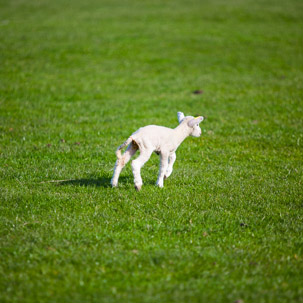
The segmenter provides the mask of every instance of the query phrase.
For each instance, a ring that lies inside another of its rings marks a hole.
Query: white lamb
[[[135,188],[139,191],[143,185],[140,173],[141,168],[148,160],[153,152],[157,153],[160,157],[160,168],[157,183],[158,186],[162,188],[164,179],[168,178],[171,174],[173,170],[173,165],[176,159],[176,155],[175,152],[179,146],[188,136],[199,137],[201,134],[201,130],[199,124],[205,119],[201,116],[195,118],[192,116],[184,116],[183,112],[178,112],[179,125],[174,129],[161,126],[151,125],[146,126],[139,129],[130,136],[116,151],[117,158],[111,183],[113,187],[117,186],[120,173],[123,168],[139,148],[140,154],[136,159],[132,161],[132,169],[134,177]],[[121,149],[128,145],[128,146],[123,156],[121,153]]]

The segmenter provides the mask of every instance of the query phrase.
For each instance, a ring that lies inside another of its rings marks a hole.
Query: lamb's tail
[[[123,144],[118,147],[116,151],[116,155],[118,159],[119,160],[120,160],[122,156],[121,151],[123,148],[131,143],[133,139],[130,136]]]

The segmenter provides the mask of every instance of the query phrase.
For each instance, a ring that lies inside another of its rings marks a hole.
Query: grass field
[[[303,2],[299,0],[253,1],[133,0],[47,1],[0,0],[0,292],[0,302],[229,302],[234,303],[303,302],[303,64]],[[141,192],[135,192],[130,165],[122,172],[118,189],[111,189],[110,181],[115,161],[115,149],[134,131],[141,126],[153,124],[175,127],[179,109],[189,115],[202,115],[208,117],[201,125],[203,135],[199,138],[189,138],[179,147],[173,175],[166,181],[163,190],[155,187],[159,158],[154,154],[142,170],[144,185]],[[192,94],[197,89],[203,90],[202,94]]]

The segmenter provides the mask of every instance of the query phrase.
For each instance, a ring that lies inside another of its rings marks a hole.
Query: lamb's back
[[[143,144],[144,146],[148,146],[152,145],[156,148],[161,144],[165,143],[166,142],[170,139],[173,134],[173,129],[166,127],[154,125],[148,125],[139,129],[130,136],[136,141],[138,145]]]

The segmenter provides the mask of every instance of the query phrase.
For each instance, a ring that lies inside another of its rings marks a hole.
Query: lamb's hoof
[[[142,186],[143,185],[135,185],[135,187],[136,191],[140,191]]]
[[[118,183],[111,183],[112,188],[114,188],[118,186]]]

